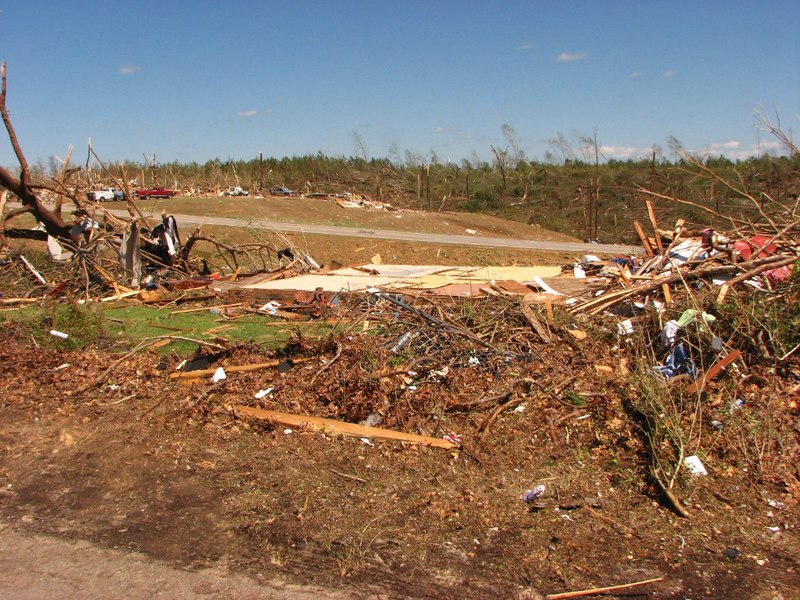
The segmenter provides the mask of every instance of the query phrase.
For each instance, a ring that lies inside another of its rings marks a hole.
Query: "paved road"
[[[194,225],[214,225],[275,230],[285,233],[301,233],[416,242],[435,244],[446,244],[506,248],[587,253],[620,254],[630,255],[641,252],[641,248],[637,246],[522,240],[518,239],[485,237],[478,235],[456,235],[333,226],[252,220],[233,218],[174,214],[179,226]],[[108,211],[117,216],[128,217],[127,210],[112,209]],[[143,212],[147,216],[158,220],[159,214]]]

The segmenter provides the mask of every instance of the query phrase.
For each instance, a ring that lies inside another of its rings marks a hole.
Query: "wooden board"
[[[456,449],[457,445],[447,440],[438,438],[349,423],[325,418],[287,413],[250,407],[235,404],[234,409],[238,414],[293,427],[320,430],[330,433],[350,436],[400,441],[432,447],[447,449]]]

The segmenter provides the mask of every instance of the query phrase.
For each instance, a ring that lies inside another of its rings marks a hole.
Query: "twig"
[[[320,374],[324,372],[341,356],[342,350],[342,346],[337,341],[337,350],[333,358],[317,371],[310,381],[310,384],[313,385],[315,381]]]
[[[344,478],[354,480],[363,483],[368,483],[368,481],[362,478],[344,473],[337,471],[333,469],[330,469],[332,473]]]

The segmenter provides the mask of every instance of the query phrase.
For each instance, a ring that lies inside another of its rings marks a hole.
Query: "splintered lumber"
[[[634,227],[640,239],[645,250],[646,255],[650,257],[654,256],[655,253],[645,232],[641,224],[636,220],[634,220]]]
[[[447,440],[433,437],[395,431],[387,429],[366,426],[325,418],[287,413],[250,407],[236,404],[233,409],[239,414],[297,428],[306,428],[323,431],[327,433],[345,435],[354,437],[392,440],[445,449],[456,449],[457,445]]]
[[[761,274],[765,271],[773,269],[777,269],[784,266],[788,266],[798,261],[797,256],[789,256],[775,255],[767,258],[775,260],[767,264],[763,264],[753,269],[743,273],[731,279],[722,285],[716,301],[718,305],[723,302],[729,290],[734,286],[741,282]]]
[[[602,311],[629,298],[642,295],[660,288],[664,283],[668,285],[679,282],[686,282],[705,277],[733,273],[742,269],[742,264],[722,264],[706,267],[702,267],[689,271],[681,269],[668,275],[660,276],[647,283],[630,288],[608,292],[583,303],[577,304],[567,309],[570,313],[580,313],[597,314]],[[797,259],[793,257],[785,257],[779,255],[752,262],[752,267],[760,267],[764,265],[770,265],[766,268],[776,268]],[[754,271],[750,271],[751,276]]]
[[[654,209],[651,201],[646,199],[646,204],[648,212],[648,215],[652,225],[655,237],[655,242],[658,250],[660,254],[664,255],[664,250],[656,218]]]
[[[235,372],[246,372],[277,367],[287,359],[282,360],[274,360],[261,363],[255,363],[246,365],[230,366],[222,366],[226,373]],[[218,368],[212,368],[199,370],[174,372],[170,374],[170,378],[177,379],[195,379],[214,375]],[[291,360],[295,365],[313,360],[313,358],[299,358]]]
[[[706,385],[718,375],[722,369],[741,357],[740,351],[734,350],[714,363],[700,378],[689,386],[687,392],[691,394],[704,391]]]
[[[42,298],[0,298],[0,304],[5,305],[21,304],[30,303],[34,303],[38,302],[42,300]]]
[[[550,343],[552,339],[547,328],[537,317],[531,307],[531,302],[527,294],[521,301],[521,311],[526,320],[530,323],[541,339],[546,343]]]

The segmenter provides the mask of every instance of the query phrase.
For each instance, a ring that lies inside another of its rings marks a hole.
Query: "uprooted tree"
[[[91,285],[119,290],[139,286],[144,272],[159,272],[184,277],[207,272],[209,262],[220,259],[230,271],[265,271],[283,256],[294,256],[291,252],[282,254],[270,243],[255,243],[230,246],[203,232],[198,227],[182,245],[174,217],[162,214],[160,223],[153,226],[134,203],[123,169],[121,182],[110,173],[89,143],[89,155],[95,157],[105,174],[124,190],[129,219],[119,218],[92,201],[82,201],[81,185],[76,175],[81,171],[81,167],[69,168],[71,149],[63,163],[60,176],[46,183],[33,181],[30,168],[14,129],[7,106],[6,62],[2,62],[2,89],[0,93],[0,110],[5,128],[20,167],[18,176],[0,166],[0,186],[6,190],[0,200],[0,248],[6,248],[6,237],[19,237],[47,241],[51,258],[66,262],[72,277],[66,275],[65,280],[81,283],[87,296]],[[42,225],[35,228],[6,228],[11,219],[27,213]],[[207,259],[194,259],[191,254],[201,243],[212,246],[213,251]],[[4,212],[8,191],[19,199],[21,206]],[[65,219],[62,208],[65,199],[75,207],[69,220]],[[295,269],[306,269],[308,264],[295,260]],[[44,199],[45,195],[55,198],[52,209]],[[284,236],[280,243],[291,245]]]

